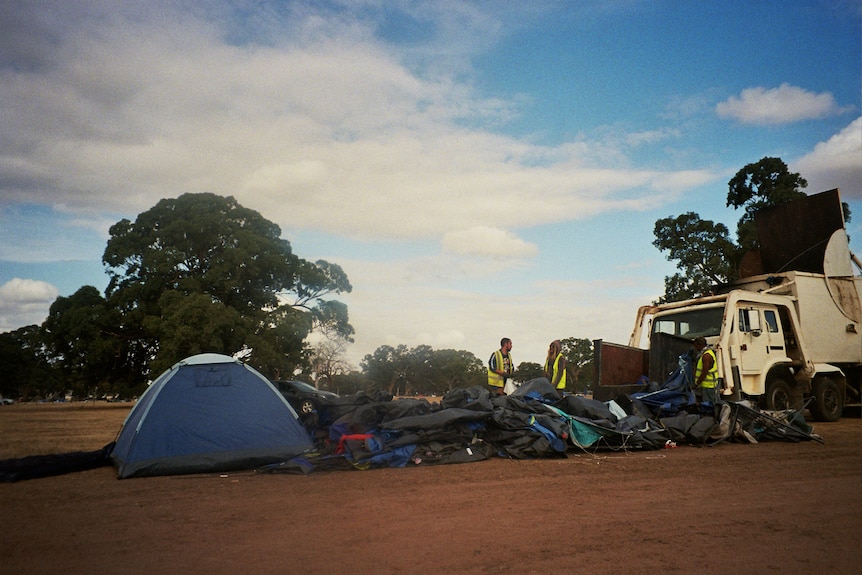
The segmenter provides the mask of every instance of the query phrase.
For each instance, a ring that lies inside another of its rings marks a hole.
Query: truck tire
[[[814,400],[810,408],[810,410],[815,420],[819,421],[830,422],[837,421],[841,417],[844,406],[844,396],[840,384],[833,379],[826,377],[818,377],[813,382],[813,390]]]
[[[764,409],[774,411],[780,411],[798,408],[799,405],[790,384],[781,377],[776,377],[769,380],[766,387],[766,392],[762,399],[762,405]]]

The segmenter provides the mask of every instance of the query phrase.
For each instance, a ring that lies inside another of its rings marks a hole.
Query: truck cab
[[[650,370],[650,380],[659,381],[668,374],[661,372],[672,368],[674,359],[686,351],[681,348],[690,345],[694,338],[703,336],[716,353],[718,374],[722,396],[738,400],[746,396],[762,396],[764,406],[770,409],[782,409],[801,406],[803,395],[810,391],[810,377],[814,366],[804,356],[798,344],[798,325],[792,308],[784,298],[736,291],[708,302],[693,300],[689,304],[667,310],[654,309],[648,321],[650,333],[649,337],[650,363],[658,361],[657,370]]]

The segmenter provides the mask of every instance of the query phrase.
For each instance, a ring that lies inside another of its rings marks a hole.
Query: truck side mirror
[[[751,333],[752,336],[756,337],[761,334],[761,330],[760,315],[757,309],[750,308],[748,309],[739,309],[739,331],[744,332]]]
[[[754,309],[749,309],[744,311],[747,317],[747,322],[749,330],[754,337],[758,337],[762,331],[760,320],[760,315],[758,310]]]

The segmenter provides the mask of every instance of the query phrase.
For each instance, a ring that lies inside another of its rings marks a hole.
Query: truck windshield
[[[653,320],[652,333],[663,333],[691,339],[699,336],[708,337],[720,335],[724,308],[720,307],[684,311],[672,314],[662,315]]]

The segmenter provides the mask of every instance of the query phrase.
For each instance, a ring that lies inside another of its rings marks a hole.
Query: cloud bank
[[[48,309],[58,296],[58,290],[53,286],[45,282],[19,278],[15,278],[0,286],[0,332],[11,331],[21,326],[41,324],[46,318]]]
[[[15,114],[0,115],[0,175],[5,201],[49,203],[70,210],[143,211],[161,199],[192,191],[231,195],[288,229],[314,229],[361,238],[438,238],[485,224],[488,198],[493,197],[500,208],[495,225],[507,229],[654,205],[654,190],[686,190],[714,177],[707,170],[678,172],[606,166],[598,145],[584,140],[551,147],[498,134],[490,128],[505,124],[512,112],[505,102],[481,96],[454,75],[463,69],[465,54],[448,68],[417,69],[415,51],[396,52],[373,35],[381,23],[319,14],[298,3],[290,13],[274,13],[239,28],[219,2],[208,13],[167,3],[155,11],[123,4],[106,6],[72,3],[41,12],[34,9],[10,10],[16,36],[4,42],[15,46],[0,70],[0,102]],[[472,12],[467,24],[475,35],[481,29],[492,33],[500,23]]]
[[[843,200],[862,200],[862,117],[859,117],[838,133],[827,140],[816,144],[813,151],[800,158],[791,164],[793,171],[803,174],[809,183],[809,190],[819,192],[840,187]]]
[[[719,117],[733,119],[744,124],[766,125],[775,124],[783,124],[826,117],[842,113],[850,109],[840,107],[831,93],[814,93],[785,82],[778,87],[770,89],[762,87],[749,88],[742,91],[739,96],[733,96],[715,106]]]

